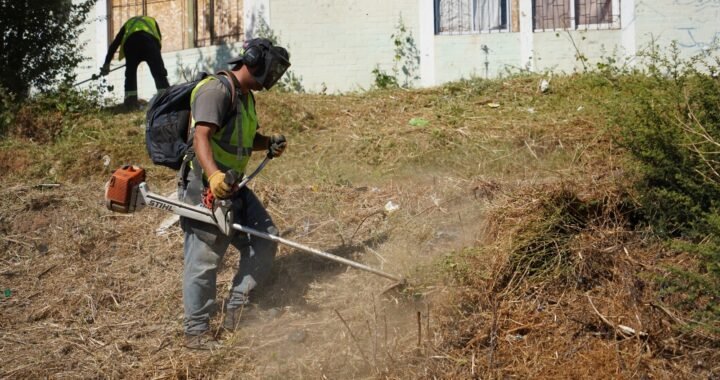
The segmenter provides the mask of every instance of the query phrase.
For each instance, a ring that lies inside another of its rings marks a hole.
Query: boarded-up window
[[[127,20],[134,16],[145,15],[155,18],[162,34],[162,50],[165,52],[179,50],[189,47],[185,42],[183,33],[185,8],[186,0],[115,0],[111,2],[111,14],[112,18],[110,38],[114,38],[116,34]]]
[[[473,33],[503,31],[509,31],[509,13],[508,0],[435,0],[435,11],[436,33],[441,34],[464,33]]]
[[[242,2],[238,0],[196,0],[197,5],[197,9],[195,21],[195,46],[205,46],[242,41]]]
[[[601,29],[618,28],[620,19],[619,4],[619,0],[534,0],[533,8],[534,14],[534,30],[590,29]]]
[[[162,51],[167,52],[197,47],[242,41],[242,0],[110,0],[110,9],[111,21],[109,25],[110,39],[114,38],[116,34],[127,20],[133,16],[144,15],[154,17],[157,21],[162,34]]]

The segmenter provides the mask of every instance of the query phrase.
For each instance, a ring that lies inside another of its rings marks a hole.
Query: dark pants
[[[145,61],[148,65],[155,82],[156,89],[159,91],[166,89],[169,85],[167,78],[167,74],[161,54],[160,44],[155,38],[144,32],[136,32],[127,38],[124,45],[124,50],[126,62],[125,79],[125,104],[130,105],[137,103],[137,68],[140,63]]]

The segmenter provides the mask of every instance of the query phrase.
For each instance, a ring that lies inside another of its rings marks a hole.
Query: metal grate
[[[619,27],[620,16],[619,11],[619,0],[533,0],[533,11],[534,13],[533,18],[534,30],[593,29],[607,29]]]

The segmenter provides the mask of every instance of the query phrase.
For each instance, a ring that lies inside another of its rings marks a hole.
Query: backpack
[[[203,72],[192,81],[168,87],[164,92],[158,94],[150,101],[146,115],[146,128],[145,135],[147,151],[153,163],[159,165],[168,167],[175,170],[179,170],[186,154],[192,148],[192,136],[190,132],[191,106],[190,102],[192,91],[200,81],[211,75]],[[235,80],[229,72],[221,71],[214,75],[231,93],[231,111],[236,108]],[[223,126],[235,114],[233,110],[224,119]]]

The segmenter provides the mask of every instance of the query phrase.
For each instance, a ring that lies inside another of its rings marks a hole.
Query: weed
[[[420,61],[420,54],[411,32],[406,26],[401,16],[396,27],[396,32],[391,35],[391,39],[393,40],[394,52],[392,72],[388,73],[380,68],[378,64],[372,71],[375,86],[380,89],[384,89],[397,87],[408,88],[412,87],[413,83],[420,78],[418,73]],[[402,75],[403,80],[398,79]]]
[[[376,87],[380,89],[395,88],[399,86],[398,82],[396,77],[380,69],[378,64],[372,71],[374,78],[374,83]]]

